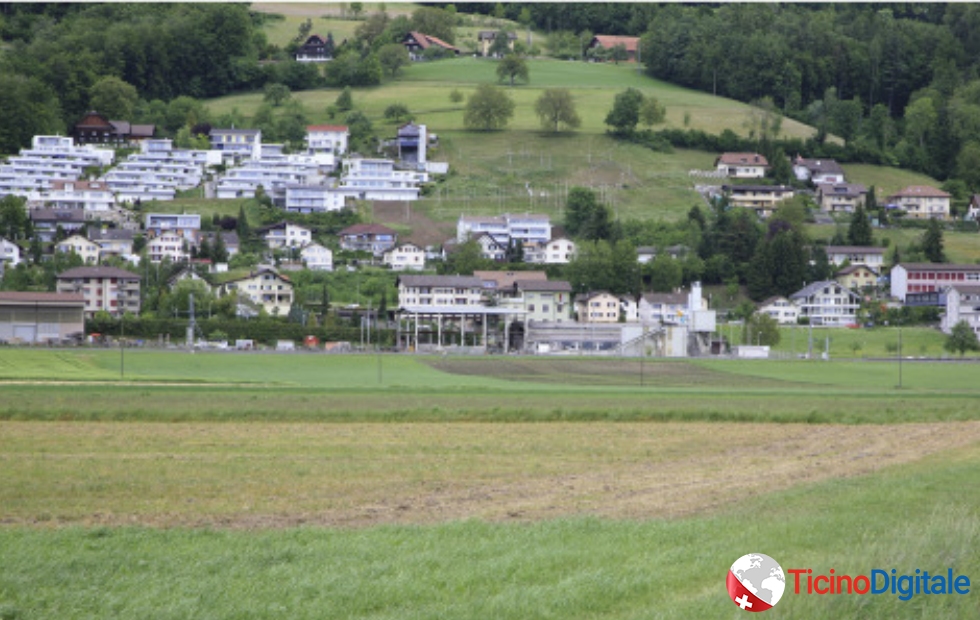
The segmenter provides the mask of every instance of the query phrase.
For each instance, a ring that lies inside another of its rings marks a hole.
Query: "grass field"
[[[875,568],[977,575],[980,496],[967,490],[980,463],[977,368],[973,363],[906,363],[904,389],[896,390],[894,362],[761,362],[451,357],[206,354],[131,350],[126,353],[126,381],[119,382],[119,351],[0,349],[0,550],[0,618],[65,618],[644,618],[739,617],[724,592],[724,573],[737,556],[761,550],[789,567],[863,574]],[[905,603],[893,595],[820,597],[789,592],[770,615],[788,618],[963,618],[978,611],[974,596],[918,596]]]

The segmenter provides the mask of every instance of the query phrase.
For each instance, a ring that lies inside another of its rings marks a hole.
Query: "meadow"
[[[792,567],[866,574],[873,568],[976,574],[980,498],[964,491],[980,462],[975,363],[907,363],[904,389],[894,388],[894,362],[767,362],[406,356],[126,351],[126,376],[120,381],[117,349],[54,350],[1,348],[0,353],[0,549],[0,617],[7,618],[535,618],[645,618],[736,617],[723,587],[725,570],[741,554],[759,550]],[[890,595],[819,597],[786,593],[773,617],[960,618],[977,609],[973,596],[919,596],[905,603]]]

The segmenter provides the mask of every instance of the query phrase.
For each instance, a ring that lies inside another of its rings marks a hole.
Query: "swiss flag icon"
[[[764,601],[751,592],[738,578],[735,574],[729,571],[727,578],[727,587],[728,593],[733,602],[740,608],[746,611],[757,612],[764,611],[769,609],[773,606]]]

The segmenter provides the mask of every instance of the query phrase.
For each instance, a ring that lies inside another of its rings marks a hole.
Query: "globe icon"
[[[739,558],[731,565],[729,580],[729,593],[735,604],[744,610],[753,611],[762,611],[775,605],[783,595],[785,588],[785,577],[782,567],[770,556],[759,553],[750,553]],[[753,597],[761,601],[764,605],[753,604]],[[732,583],[732,578],[737,581],[738,585]]]

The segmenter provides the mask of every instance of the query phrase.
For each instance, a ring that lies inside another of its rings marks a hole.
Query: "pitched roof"
[[[113,240],[118,241],[132,241],[135,237],[135,231],[123,229],[110,229],[90,228],[88,232],[90,240],[97,242]]]
[[[434,45],[439,47],[459,53],[459,49],[456,47],[436,37],[415,31],[411,31],[408,36],[415,40],[418,45],[424,50]]]
[[[777,296],[772,296],[764,300],[757,305],[758,308],[762,308],[781,300],[790,301],[786,297],[779,295],[775,295]]]
[[[397,235],[396,231],[379,224],[356,224],[343,229],[337,234],[340,236],[363,235],[371,234],[376,235],[380,234],[391,235]]]
[[[867,187],[861,184],[839,183],[817,183],[817,190],[825,195],[829,195],[849,197],[856,197],[867,192]]]
[[[479,278],[474,276],[444,275],[403,275],[398,277],[396,283],[399,285],[404,283],[406,287],[439,287],[462,288],[483,288],[483,281]]]
[[[843,174],[843,170],[839,164],[833,159],[806,159],[799,157],[794,161],[794,165],[806,167],[810,172],[815,174],[822,173],[826,173]]]
[[[716,159],[715,165],[722,163],[728,165],[742,165],[761,166],[768,167],[768,160],[763,156],[756,153],[734,152],[724,153]]]
[[[929,197],[950,198],[951,194],[930,186],[908,186],[902,190],[889,196],[888,199],[906,197]]]
[[[627,52],[636,52],[639,41],[639,37],[622,36],[612,35],[595,35],[592,40],[591,45],[597,44],[604,48],[611,48],[621,44],[626,48]]]
[[[512,287],[517,280],[532,281],[547,281],[547,273],[544,271],[505,271],[483,270],[476,270],[473,275],[485,281],[489,280],[496,282],[498,288]]]
[[[58,279],[95,278],[113,278],[129,280],[140,280],[141,276],[132,273],[119,268],[103,266],[97,266],[95,267],[79,267],[70,269],[57,275]]]
[[[835,277],[842,277],[863,269],[870,272],[875,275],[878,273],[872,268],[866,265],[860,264],[853,264],[839,270],[835,273]]]
[[[846,289],[839,283],[834,280],[828,280],[824,281],[813,282],[802,289],[790,295],[791,300],[810,297],[811,296],[821,289],[828,286],[834,286],[839,287],[845,292],[854,297],[858,296],[854,293]]]
[[[546,292],[561,292],[570,293],[572,290],[571,284],[567,281],[531,280],[518,280],[514,283],[519,290],[523,291]]]
[[[980,285],[975,285],[955,284],[948,287],[956,290],[961,294],[974,295],[980,295]]]
[[[687,303],[688,299],[687,295],[684,293],[644,293],[641,298],[651,304],[663,304],[682,305]]]

